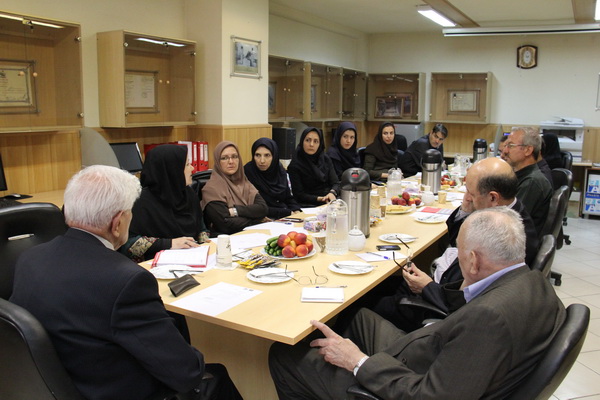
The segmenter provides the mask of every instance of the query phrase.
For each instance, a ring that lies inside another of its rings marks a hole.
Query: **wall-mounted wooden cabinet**
[[[482,73],[432,73],[431,98],[431,109],[430,120],[437,122],[484,123],[490,122],[492,75],[491,71]]]
[[[367,76],[365,72],[357,71],[343,68],[342,104],[342,120],[353,120],[357,121],[366,119],[366,114],[367,100],[366,96],[367,92]]]
[[[388,121],[419,122],[424,120],[425,92],[425,73],[393,73],[391,74],[369,74],[368,79],[368,101],[367,114],[368,120],[377,121]]]
[[[317,121],[340,120],[342,117],[342,85],[343,81],[342,68],[314,63],[307,62],[305,65],[305,89],[304,106],[305,114],[309,117],[304,120]]]
[[[83,126],[83,120],[80,25],[71,23],[16,14],[0,11],[0,131],[16,132],[21,131],[49,131],[79,128]]]
[[[97,33],[100,121],[102,127],[132,127],[194,125],[196,120],[195,103],[195,65],[196,43],[192,41],[159,37],[119,30]]]
[[[269,74],[268,99],[269,121],[300,121],[304,119],[304,61],[295,60],[273,56],[269,56]]]

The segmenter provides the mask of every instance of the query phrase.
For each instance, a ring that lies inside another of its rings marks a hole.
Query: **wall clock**
[[[528,69],[533,68],[537,66],[537,47],[532,45],[524,45],[517,48],[517,68]]]

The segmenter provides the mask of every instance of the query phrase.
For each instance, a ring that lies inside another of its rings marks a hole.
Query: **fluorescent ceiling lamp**
[[[456,26],[456,24],[428,6],[418,6],[417,11],[422,15],[426,17],[436,23],[444,27],[452,27]]]
[[[19,21],[26,25],[31,25],[29,26],[35,25],[48,27],[60,29],[64,27],[63,26],[42,22],[16,16],[5,14],[0,14],[0,18],[4,18]]]
[[[156,40],[147,38],[137,38],[136,40],[165,46],[184,47],[185,45],[183,44],[165,41]]]
[[[509,27],[493,27],[461,28],[449,28],[443,29],[444,36],[487,36],[510,35],[527,35],[550,34],[585,33],[596,33],[600,32],[600,23],[592,24],[555,25],[541,26],[531,26]]]

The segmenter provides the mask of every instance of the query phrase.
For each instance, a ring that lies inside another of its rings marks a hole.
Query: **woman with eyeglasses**
[[[268,210],[267,217],[273,220],[285,217],[295,213],[301,212],[301,208],[292,195],[288,182],[288,178],[287,173],[280,162],[278,146],[275,141],[269,138],[260,138],[253,143],[252,148],[253,159],[244,166],[244,170],[248,179],[257,189],[262,197],[266,202],[268,206]]]
[[[141,195],[135,203],[132,210],[133,217],[130,225],[128,242],[119,249],[124,254],[138,262],[153,258],[157,252],[166,249],[183,249],[200,246],[198,244],[208,240],[208,230],[205,226],[198,197],[190,186],[193,168],[190,164],[186,146],[166,144],[155,147],[147,153],[140,178],[142,189]]]
[[[383,122],[380,126],[376,135],[372,143],[367,146],[365,150],[365,156],[363,168],[368,172],[371,179],[376,181],[387,180],[389,169],[398,167],[398,151],[394,125],[389,122]]]
[[[339,194],[339,180],[335,171],[332,161],[324,152],[324,145],[323,134],[318,128],[312,127],[308,127],[303,131],[298,145],[296,151],[288,168],[288,172],[291,183],[293,196],[301,206],[312,207],[328,203],[336,199]]]
[[[209,180],[203,188],[201,205],[204,211],[204,217],[213,237],[219,234],[231,234],[242,231],[245,227],[263,222],[268,212],[267,204],[258,191],[246,177],[238,147],[233,142],[223,141],[216,146],[214,152],[215,161],[213,171]]]
[[[405,177],[406,176],[412,176],[422,171],[421,160],[424,153],[430,149],[437,149],[441,154],[443,160],[443,143],[448,136],[448,129],[442,124],[436,124],[430,133],[416,140],[409,146],[400,159],[399,165]]]

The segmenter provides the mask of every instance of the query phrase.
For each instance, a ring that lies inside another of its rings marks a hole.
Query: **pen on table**
[[[372,252],[367,252],[367,254],[369,254],[373,255],[378,256],[386,260],[389,260],[390,258],[384,255],[378,253]]]
[[[347,288],[347,285],[340,285],[338,286],[315,286],[315,288]]]
[[[282,221],[277,220],[273,222],[276,222],[281,223],[289,225],[292,225],[292,222],[283,221]]]

